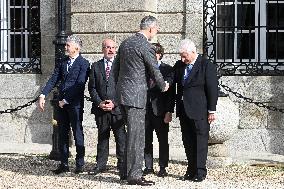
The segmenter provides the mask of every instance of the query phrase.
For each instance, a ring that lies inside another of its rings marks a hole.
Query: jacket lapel
[[[103,59],[99,61],[98,64],[99,69],[101,72],[103,79],[106,80],[106,76],[105,69],[104,59]]]
[[[197,71],[199,70],[201,62],[201,57],[199,54],[193,66],[189,76],[185,81],[185,85],[189,83],[190,83],[190,82],[194,76]]]

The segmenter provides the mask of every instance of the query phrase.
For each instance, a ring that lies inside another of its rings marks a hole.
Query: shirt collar
[[[145,35],[145,37],[148,41],[148,37],[142,32],[137,32],[143,35],[144,37]]]
[[[189,63],[193,66],[194,65],[199,55],[198,53],[196,57],[192,62],[193,63]]]
[[[79,55],[78,53],[77,55],[75,55],[74,57],[70,57],[68,58],[72,61],[70,62],[73,63]]]
[[[114,60],[114,57],[109,60],[106,60],[108,59],[104,58],[104,63],[107,63],[108,61],[111,62],[111,64]]]

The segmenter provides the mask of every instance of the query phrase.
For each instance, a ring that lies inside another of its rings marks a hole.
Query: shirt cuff
[[[40,94],[39,97],[41,98],[45,98],[45,95],[44,94]]]
[[[66,104],[70,104],[64,99],[62,101]]]
[[[208,113],[214,114],[216,111],[214,111],[208,110]]]

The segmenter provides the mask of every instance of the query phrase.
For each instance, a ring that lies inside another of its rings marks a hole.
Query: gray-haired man
[[[85,84],[88,78],[89,62],[80,55],[80,51],[82,44],[81,40],[77,37],[72,35],[67,38],[67,40],[65,48],[68,55],[68,57],[59,62],[56,63],[53,74],[52,75],[43,89],[41,94],[39,98],[39,107],[41,111],[44,111],[45,101],[45,96],[59,83],[58,89],[59,93],[58,101],[59,110],[58,114],[59,136],[59,147],[61,154],[61,163],[57,169],[53,171],[56,174],[64,173],[69,171],[68,161],[69,151],[69,138],[68,134],[71,126],[73,133],[75,141],[76,149],[76,168],[74,172],[77,174],[83,172],[84,158],[85,152],[84,141],[84,137],[82,123],[83,117],[84,95]]]
[[[157,66],[157,62],[154,49],[148,40],[151,40],[157,33],[158,29],[156,17],[150,16],[146,16],[141,20],[140,27],[140,31],[133,36],[123,41],[120,46],[117,56],[117,63],[118,67],[116,69],[118,76],[117,91],[119,100],[118,101],[122,107],[122,112],[125,118],[127,127],[126,164],[126,170],[127,180],[130,185],[150,185],[154,183],[142,179],[142,169],[144,157],[145,135],[145,117],[146,109],[145,111],[149,79],[151,78],[155,81],[157,85],[162,91],[166,91],[170,85],[165,82]]]

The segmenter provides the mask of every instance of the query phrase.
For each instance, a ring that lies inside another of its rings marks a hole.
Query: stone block
[[[203,32],[203,17],[202,13],[188,13],[186,14],[185,29],[185,38],[188,38],[192,40],[195,44],[199,53],[202,53],[203,51],[203,35],[201,35]]]
[[[212,144],[208,146],[208,156],[215,157],[227,157],[228,155],[228,150],[226,145],[224,144]]]
[[[83,13],[90,12],[125,12],[129,11],[131,12],[135,11],[139,12],[143,11],[156,12],[157,10],[157,5],[156,1],[150,0],[134,0],[130,1],[122,0],[106,0],[102,2],[103,1],[97,0],[90,0],[92,1],[86,0],[71,0],[71,11],[74,12],[85,12]]]
[[[243,103],[241,104],[240,105],[240,123],[239,128],[251,129],[256,128],[263,128],[267,127],[268,121],[267,123],[268,112],[266,109],[255,106],[257,105],[247,103]]]
[[[210,126],[209,137],[209,143],[222,143],[226,141],[227,139],[228,141],[236,131],[238,127],[240,117],[239,116],[239,112],[238,108],[235,103],[234,103],[227,97],[220,97],[217,104],[216,111],[217,120],[213,122]]]
[[[203,14],[203,8],[202,1],[198,0],[186,0],[185,3],[186,12],[187,14],[190,13],[196,13]]]
[[[53,129],[51,124],[42,124],[38,122],[36,124],[35,122],[31,123],[28,122],[25,127],[25,133],[23,133],[25,143],[31,143],[48,144],[52,144],[52,133]],[[19,118],[18,120],[20,120]]]
[[[53,43],[54,39],[55,41],[55,36],[50,36],[50,35],[48,36],[42,36],[41,39],[41,55],[44,56],[54,56],[55,54],[55,45]]]
[[[181,34],[158,34],[157,39],[160,44],[164,47],[165,51],[165,53],[178,53],[178,46],[183,37],[182,36]]]
[[[172,66],[175,66],[173,65],[177,62],[176,61],[180,60],[180,56],[177,54],[165,54],[162,60],[163,61],[168,64]]]
[[[226,143],[229,149],[229,152],[244,152],[242,151],[258,152],[265,153],[284,154],[283,144],[284,140],[284,132],[283,130],[275,129],[239,129],[238,131],[230,140],[226,141]]]
[[[167,13],[180,13],[185,11],[184,8],[184,0],[159,0],[157,4],[157,10],[158,12]]]
[[[4,92],[0,94],[0,98],[12,98],[10,99],[17,98],[21,98],[19,99],[26,98],[34,98],[37,93],[39,86],[38,87],[39,75],[37,74],[2,74],[0,77],[0,82],[1,90],[6,92]]]
[[[183,32],[184,28],[184,15],[181,13],[178,13],[174,14],[161,14],[157,15],[158,22],[159,28],[159,32],[165,33],[163,32],[171,33],[175,33],[179,32],[179,33]]]
[[[49,34],[55,35],[57,31],[57,24],[56,19],[57,9],[57,5],[56,1],[52,0],[50,1],[41,1],[40,4],[40,20],[41,34],[44,35],[51,35]]]
[[[24,138],[25,128],[24,123],[19,124],[19,122],[12,121],[10,122],[2,122],[2,120],[1,119],[0,126],[0,131],[1,129],[0,136],[0,143],[14,142],[17,143],[24,143]],[[11,148],[13,148],[12,145]]]
[[[208,156],[206,164],[207,166],[207,168],[212,169],[220,168],[228,166],[232,164],[233,162],[232,158],[230,157],[214,157]]]
[[[117,43],[117,49],[122,41],[126,39],[128,37],[133,35],[132,33],[128,34],[122,34],[108,33],[105,33],[101,34],[95,34],[89,35],[91,34],[85,34],[79,35],[82,40],[83,44],[82,53],[95,54],[101,53],[102,55],[102,43],[104,39],[109,38],[113,40]]]
[[[280,129],[284,130],[284,118],[283,113],[282,113],[278,111],[268,111],[267,126],[267,128],[272,129]],[[284,109],[284,103],[270,103],[267,105],[272,106],[280,109]]]
[[[42,75],[47,75],[49,77],[53,72],[55,64],[55,58],[52,54],[51,56],[47,55],[42,55],[41,58],[41,69],[42,73],[41,78],[46,77]]]
[[[246,97],[253,99],[253,101],[260,102],[283,102],[284,96],[283,90],[284,86],[283,77],[275,76],[232,76],[228,77],[222,77],[221,82],[222,80],[223,84],[229,87],[235,92],[237,92]],[[240,101],[242,99],[235,99]],[[233,96],[234,95],[230,93],[230,95],[232,95]]]
[[[76,33],[93,32],[103,33],[116,32],[135,32],[139,30],[139,26],[141,19],[145,16],[150,14],[146,12],[132,13],[133,12],[129,13],[88,13],[90,14],[83,13],[85,14],[79,13],[73,14],[71,17],[71,28],[72,32]]]

